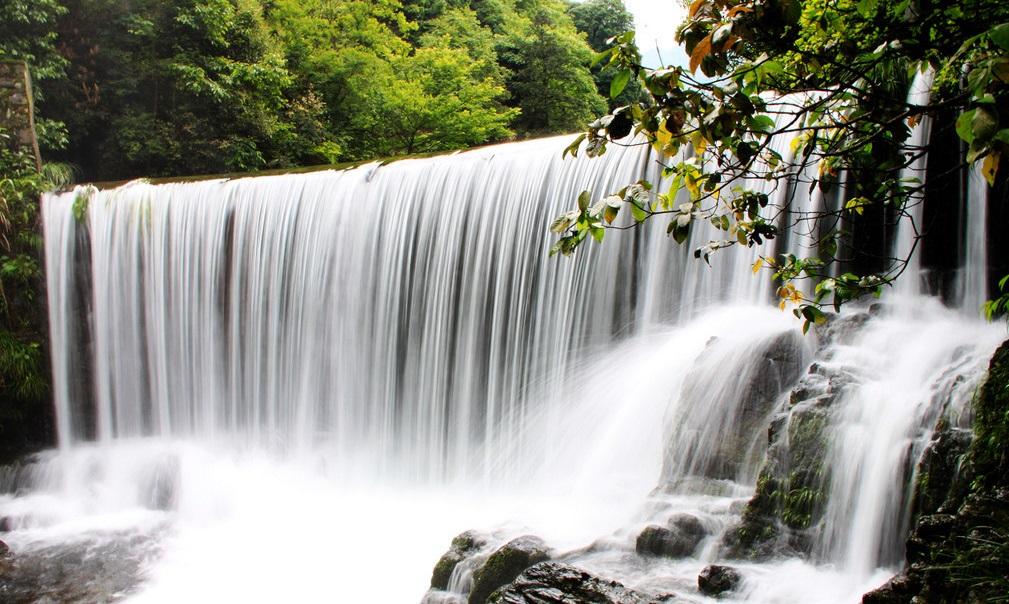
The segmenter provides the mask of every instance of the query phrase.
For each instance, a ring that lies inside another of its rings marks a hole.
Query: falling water
[[[919,249],[919,238],[923,231],[924,203],[924,195],[920,192],[909,196],[902,210],[902,218],[897,225],[893,256],[900,262],[907,260],[896,286],[897,291],[905,295],[913,295],[922,292],[921,253],[913,253]],[[927,157],[924,153],[931,131],[932,117],[924,114],[917,123],[912,126],[907,148],[914,155],[908,158],[909,162],[906,168],[900,172],[901,181],[912,187],[923,187],[925,183],[927,161]],[[912,105],[928,105],[934,74],[931,69],[915,72],[908,97],[908,103]]]
[[[963,264],[958,273],[957,285],[958,305],[964,312],[974,315],[980,314],[983,303],[988,299],[987,223],[988,217],[989,187],[981,173],[975,169],[970,169],[967,176],[967,201],[964,205],[966,229],[965,230]]]
[[[615,232],[571,258],[548,258],[550,221],[586,188],[598,197],[658,171],[643,147],[614,148],[599,160],[561,160],[566,137],[497,146],[445,157],[374,164],[343,171],[158,185],[137,182],[104,192],[86,188],[45,198],[44,210],[51,332],[60,448],[34,461],[20,495],[0,496],[0,511],[18,527],[5,538],[17,552],[45,552],[54,545],[140,535],[139,554],[129,558],[143,584],[116,587],[138,602],[217,601],[420,601],[433,565],[454,534],[475,527],[497,543],[525,531],[542,536],[565,560],[642,589],[696,593],[696,573],[720,555],[722,534],[737,523],[767,454],[769,425],[795,421],[796,409],[820,403],[797,396],[797,384],[827,371],[847,384],[826,413],[827,503],[808,556],[739,564],[746,578],[737,600],[759,602],[834,602],[854,599],[892,575],[900,562],[913,466],[941,415],[967,422],[970,394],[999,338],[998,331],[922,297],[896,297],[881,308],[855,309],[851,327],[802,336],[792,315],[769,305],[772,283],[750,270],[755,254],[770,254],[774,247],[714,256],[711,269],[690,254],[719,233],[697,227],[684,247],[671,244],[660,227]],[[697,517],[707,534],[692,554],[678,561],[634,556],[636,533],[679,514]],[[817,200],[800,199],[793,211],[808,211]]]

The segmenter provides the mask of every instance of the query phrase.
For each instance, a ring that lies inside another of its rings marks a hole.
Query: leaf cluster
[[[918,123],[954,112],[957,132],[969,148],[961,165],[976,164],[990,183],[994,184],[1009,135],[1001,116],[1009,110],[1009,7],[994,0],[978,0],[952,6],[924,1],[885,3],[874,0],[694,0],[676,34],[689,58],[689,66],[643,67],[631,33],[614,36],[596,60],[620,70],[610,95],[618,95],[627,81],[637,80],[648,93],[648,100],[621,106],[591,124],[565,153],[600,155],[612,144],[648,144],[658,156],[667,186],[654,188],[658,193],[630,205],[633,222],[607,223],[603,227],[627,228],[664,214],[670,220],[667,230],[677,243],[685,242],[693,225],[708,223],[727,236],[696,248],[694,256],[707,260],[712,252],[735,246],[755,247],[785,231],[811,237],[812,256],[763,257],[754,268],[771,270],[783,306],[793,305],[806,326],[823,320],[823,305],[838,306],[867,294],[876,295],[903,272],[909,256],[886,257],[882,270],[861,274],[846,269],[857,253],[850,229],[866,214],[885,212],[907,220],[911,204],[920,203],[924,185],[912,170],[925,154],[925,145],[911,136]],[[810,210],[796,205],[797,195],[815,194],[840,198],[836,206]],[[558,251],[572,253],[582,241],[575,223],[559,233]],[[933,82],[928,95],[908,96],[913,81]],[[910,225],[919,238],[921,225]],[[965,75],[952,82],[949,73]]]

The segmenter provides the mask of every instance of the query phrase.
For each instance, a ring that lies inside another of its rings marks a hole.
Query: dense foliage
[[[557,219],[553,229],[562,236],[554,251],[570,254],[590,235],[599,240],[623,208],[628,208],[637,224],[661,215],[671,218],[667,231],[681,243],[698,222],[709,222],[726,235],[694,251],[702,259],[725,247],[758,245],[786,230],[816,233],[812,253],[804,257],[789,255],[762,257],[753,270],[771,270],[780,284],[778,295],[809,323],[822,320],[822,305],[838,305],[868,293],[877,294],[903,271],[909,257],[883,255],[867,265],[853,262],[861,252],[854,235],[866,216],[908,220],[910,205],[920,203],[925,185],[908,171],[926,150],[911,137],[912,128],[926,116],[952,124],[968,149],[961,162],[976,165],[993,184],[1001,158],[1009,149],[1009,124],[1000,118],[1009,108],[1009,5],[995,0],[881,2],[871,0],[694,0],[676,35],[690,57],[689,67],[643,68],[631,34],[616,36],[601,59],[621,70],[611,93],[620,94],[623,82],[636,78],[649,93],[648,101],[620,106],[598,121],[569,150],[576,154],[583,140],[589,155],[604,153],[607,146],[634,133],[651,144],[663,160],[669,191],[658,195],[650,183],[639,183],[594,203],[590,194],[581,196],[578,208]],[[797,190],[841,196],[836,208],[801,212],[791,202]],[[913,79],[931,83],[930,101],[908,102],[908,87]],[[752,183],[770,182],[775,195]],[[945,177],[955,177],[956,165]]]
[[[50,183],[37,170],[33,154],[10,145],[11,134],[0,127],[0,459],[47,438],[49,413],[47,404],[48,386],[44,330],[45,323],[41,265],[40,261],[41,237],[38,227],[38,196]]]
[[[84,180],[214,173],[361,160],[407,153],[442,151],[531,135],[574,131],[607,110],[605,99],[598,93],[590,71],[592,51],[571,15],[567,0],[141,0],[45,0],[30,9],[43,46],[59,49],[54,64],[47,66],[41,116],[67,124],[69,150],[54,157],[78,166]],[[625,12],[619,24],[582,16],[576,22],[596,33],[630,25]],[[30,49],[11,54],[29,59],[45,54]],[[9,11],[27,11],[25,2],[9,0]]]

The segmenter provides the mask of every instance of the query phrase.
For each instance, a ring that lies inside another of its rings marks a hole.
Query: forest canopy
[[[36,81],[41,146],[47,158],[73,164],[80,180],[110,180],[149,176],[208,174],[354,161],[405,154],[442,151],[531,136],[576,131],[609,109],[604,94],[612,77],[590,67],[599,42],[633,26],[620,0],[590,1],[616,10],[588,14],[567,0],[41,0],[0,0],[0,57],[27,60]]]

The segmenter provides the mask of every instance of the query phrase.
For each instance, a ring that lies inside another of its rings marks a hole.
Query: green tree
[[[575,131],[587,121],[606,112],[606,100],[598,94],[589,71],[592,54],[583,37],[576,29],[561,5],[546,1],[532,3],[520,30],[509,33],[500,44],[498,53],[509,72],[508,87],[513,102],[522,112],[515,124],[517,129],[530,133],[554,133]]]
[[[349,116],[350,125],[359,129],[364,139],[371,142],[368,148],[370,156],[380,156],[457,149],[492,140],[498,140],[511,134],[507,125],[516,112],[500,105],[497,100],[504,95],[504,88],[489,78],[477,81],[473,75],[482,69],[464,50],[445,48],[423,48],[391,64],[377,64],[368,72],[359,72],[347,82],[362,97],[356,100],[361,108]]]
[[[66,8],[57,0],[0,0],[0,59],[10,59],[24,61],[30,66],[30,72],[35,84],[33,88],[36,105],[42,107],[46,100],[44,92],[48,81],[58,81],[66,77],[67,60],[57,51],[56,25],[60,17],[66,13]],[[66,134],[62,124],[57,121],[41,119],[37,122],[39,144],[45,149],[59,149],[66,145]]]
[[[22,453],[28,448],[49,445],[53,441],[47,372],[43,277],[41,267],[41,236],[39,226],[39,196],[43,190],[65,183],[63,172],[50,167],[39,173],[36,167],[34,155],[15,142],[13,134],[0,127],[0,457],[5,458]]]
[[[80,163],[86,177],[95,179],[240,171],[293,163],[297,158],[287,157],[293,125],[289,121],[291,80],[283,59],[264,25],[258,3],[253,0],[178,0],[168,3],[151,0],[124,3],[113,0],[67,0],[69,11],[60,26],[60,43],[72,64],[69,84],[53,93],[60,96],[46,112],[68,122],[73,143],[67,159]]]
[[[596,53],[601,53],[610,47],[612,39],[635,28],[632,14],[627,9],[622,0],[586,0],[585,2],[573,4],[569,11],[578,30],[586,34],[589,45]],[[622,79],[624,72],[614,65],[595,65],[592,71],[598,92],[605,97],[610,99],[610,110],[641,100],[643,91],[636,79],[632,78],[625,84],[616,84],[623,87],[623,91],[612,99],[610,94],[614,80],[619,74]]]
[[[889,258],[877,270],[849,271],[846,259],[856,252],[852,227],[869,212],[894,212],[901,218],[925,185],[905,178],[905,169],[925,152],[910,139],[911,127],[928,114],[939,118],[938,128],[953,127],[969,148],[962,163],[976,163],[992,184],[1001,158],[1009,148],[1009,126],[1000,118],[1009,108],[1009,5],[993,0],[967,0],[952,4],[932,1],[887,3],[871,0],[694,0],[677,34],[691,60],[689,67],[643,68],[631,34],[620,36],[604,58],[630,78],[635,76],[649,93],[650,101],[620,107],[594,123],[581,138],[589,155],[604,153],[608,143],[636,133],[662,157],[671,191],[656,195],[649,182],[633,185],[595,204],[584,194],[577,209],[558,219],[553,229],[562,236],[554,251],[571,254],[590,234],[600,240],[619,212],[628,207],[636,223],[662,216],[670,218],[668,232],[681,243],[695,224],[708,222],[726,234],[694,251],[699,259],[733,245],[754,246],[779,234],[777,216],[792,211],[792,224],[820,234],[810,256],[764,257],[754,268],[773,272],[783,304],[795,304],[795,313],[810,323],[822,320],[822,307],[879,292],[902,272],[908,258]],[[744,184],[757,181],[793,183],[811,190],[836,191],[844,174],[849,174],[840,208],[797,215],[791,206],[777,207],[765,194]],[[907,103],[906,84],[923,69],[936,73],[929,104]],[[791,158],[774,149],[780,139],[791,140]],[[679,153],[689,145],[694,150],[691,158]],[[798,281],[812,280],[806,294]]]

